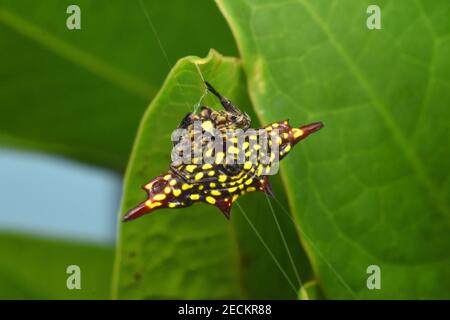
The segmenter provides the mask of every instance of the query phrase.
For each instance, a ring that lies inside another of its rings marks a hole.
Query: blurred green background
[[[297,0],[175,0],[91,1],[39,0],[1,0],[0,11],[0,298],[52,299],[165,298],[315,298],[409,299],[450,298],[449,146],[450,114],[450,2],[446,0],[423,1]],[[266,241],[263,245],[237,207],[230,225],[210,206],[198,206],[167,215],[163,213],[119,227],[117,215],[144,196],[138,187],[166,167],[169,132],[189,109],[199,100],[203,89],[194,64],[199,66],[203,75],[253,117],[255,125],[289,118],[294,126],[322,119],[327,127],[283,162],[281,177],[272,178],[277,197],[274,208],[286,239],[280,238],[278,224],[262,195],[251,195],[239,202]],[[82,269],[82,290],[66,289],[66,266],[77,263]],[[382,290],[368,290],[366,267],[373,264],[382,266]],[[366,26],[368,4],[381,6],[382,30],[368,30]],[[81,7],[81,30],[68,30],[66,8],[73,3]],[[185,56],[206,57],[211,48],[216,49],[204,60]]]

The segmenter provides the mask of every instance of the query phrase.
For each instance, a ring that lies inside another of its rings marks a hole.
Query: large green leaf
[[[326,126],[318,135],[305,142],[300,151],[287,158],[282,167],[290,203],[316,273],[327,298],[450,298],[449,181],[448,177],[450,152],[448,146],[450,107],[450,21],[448,17],[450,2],[446,0],[423,1],[377,1],[382,13],[382,30],[370,30],[366,27],[367,9],[373,1],[350,0],[330,1],[286,0],[219,0],[218,4],[228,21],[238,42],[249,83],[250,96],[261,120],[266,121],[288,118],[294,123],[322,120]],[[381,267],[381,290],[370,290],[366,287],[367,267],[374,264]]]
[[[231,221],[227,221],[215,206],[200,204],[184,209],[161,210],[132,222],[121,223],[114,282],[113,297],[130,299],[169,298],[295,298],[301,286],[296,279],[291,263],[265,195],[261,193],[246,196],[233,207]],[[122,212],[142,202],[147,194],[140,187],[158,175],[168,170],[171,147],[170,136],[186,113],[192,110],[204,93],[204,86],[200,74],[244,110],[252,114],[245,91],[245,84],[240,63],[237,59],[223,57],[212,50],[207,58],[188,57],[179,61],[169,74],[162,88],[144,115],[126,174]],[[276,215],[298,273],[305,281],[310,279],[311,272],[289,217],[278,209]],[[201,103],[219,108],[215,99],[208,95]],[[283,199],[279,181],[274,179],[275,194]],[[272,253],[277,262],[271,258]]]
[[[139,121],[148,103],[157,91],[173,63],[182,56],[193,54],[205,54],[212,46],[228,54],[235,54],[234,42],[224,20],[215,5],[209,0],[188,1],[180,0],[159,1],[137,0],[133,1],[45,0],[1,0],[0,5],[0,50],[2,57],[0,72],[0,143],[16,147],[26,147],[61,154],[86,161],[118,169],[125,167]],[[68,30],[66,26],[66,8],[75,3],[81,8],[81,30]]]
[[[28,236],[5,233],[1,233],[0,238],[0,299],[105,299],[109,297],[113,256],[112,248],[103,246],[44,239]],[[68,275],[66,271],[69,265],[79,265],[81,272],[81,290],[69,290],[66,285]]]

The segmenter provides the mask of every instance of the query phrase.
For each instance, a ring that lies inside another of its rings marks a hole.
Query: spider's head
[[[183,207],[182,203],[179,199],[181,192],[178,186],[180,183],[178,178],[169,173],[167,173],[154,178],[142,188],[147,191],[148,196],[146,201],[128,211],[123,218],[123,221],[130,221],[161,208],[168,208]]]

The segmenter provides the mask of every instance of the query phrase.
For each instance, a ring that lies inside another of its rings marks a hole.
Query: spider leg
[[[211,84],[206,81],[205,80],[205,84],[209,92],[210,92],[216,96],[219,100],[222,105],[225,109],[227,111],[232,113],[241,115],[243,113],[231,103],[231,101],[221,95]]]
[[[192,124],[194,120],[193,121],[193,116],[192,112],[188,112],[190,113],[187,113],[180,123],[177,128],[180,129],[186,129]]]

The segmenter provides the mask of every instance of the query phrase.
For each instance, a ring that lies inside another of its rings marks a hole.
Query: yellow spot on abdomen
[[[228,152],[232,154],[237,154],[239,153],[239,149],[234,146],[232,146],[228,148]]]
[[[212,195],[219,196],[221,195],[221,192],[216,190],[212,190],[211,193]]]
[[[192,188],[193,186],[193,185],[185,183],[182,185],[182,190],[186,190]]]
[[[200,198],[199,194],[192,194],[191,196],[190,194],[190,199],[193,200],[198,200]]]
[[[297,138],[301,136],[302,134],[303,136],[303,132],[302,130],[297,128],[293,128],[292,130],[294,138]]]
[[[146,184],[144,188],[148,190],[150,190],[153,184],[153,182],[148,183],[147,186]]]
[[[159,202],[154,202],[150,200],[147,200],[145,203],[147,207],[149,207],[151,209],[155,207],[163,205]]]
[[[162,203],[158,202],[153,202],[151,206],[151,208],[157,207],[162,205]]]
[[[208,163],[206,165],[205,163],[202,167],[203,170],[207,170],[213,167],[212,166],[212,165]]]
[[[194,165],[187,165],[186,168],[187,171],[192,173],[196,168],[198,166]]]
[[[217,164],[221,164],[224,158],[225,154],[222,152],[218,152],[216,156],[215,163]]]
[[[261,176],[263,169],[263,165],[260,164],[258,167],[257,176]]]
[[[154,200],[160,200],[158,201],[163,200],[166,198],[166,195],[164,194],[158,194],[154,196],[153,199]]]
[[[195,180],[199,180],[205,175],[201,172],[197,173],[195,176]]]
[[[212,197],[211,196],[207,196],[206,199],[207,202],[211,204],[215,204],[216,200]]]

